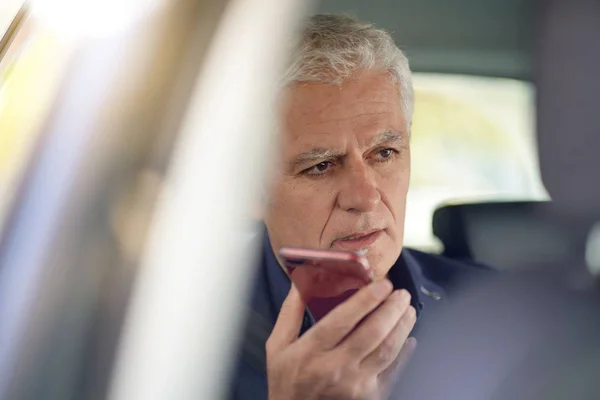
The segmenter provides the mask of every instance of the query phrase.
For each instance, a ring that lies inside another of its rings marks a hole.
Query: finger
[[[395,382],[405,369],[416,350],[417,342],[415,338],[409,337],[402,347],[398,356],[395,361],[378,376],[380,391],[384,394],[381,398],[389,398],[393,390]]]
[[[378,348],[383,353],[382,356],[388,357],[387,352],[399,350],[406,337],[404,337],[400,343],[400,336],[391,334],[395,330],[409,306],[411,297],[408,291],[404,290],[398,290],[391,294],[380,307],[360,323],[356,330],[349,335],[338,347],[339,351],[348,355],[351,360],[362,360],[367,357]],[[390,362],[394,360],[397,354],[388,355],[391,357]]]
[[[406,341],[413,327],[416,320],[416,313],[414,308],[410,306],[390,333],[361,363],[361,369],[365,369],[371,371],[379,373],[383,371],[391,365],[396,360],[403,345]]]
[[[397,357],[391,365],[379,374],[379,379],[382,384],[386,384],[391,381],[395,380],[405,369],[413,355],[416,350],[417,344],[417,340],[413,337],[409,337],[405,342],[402,347]]]
[[[374,282],[361,289],[347,300],[336,307],[303,336],[302,340],[319,350],[330,350],[339,344],[364,318],[381,304],[390,294],[393,288],[392,284],[389,280],[385,279],[380,281]]]
[[[298,291],[294,285],[292,285],[287,297],[284,301],[272,332],[267,341],[266,345],[267,353],[272,354],[276,353],[287,347],[297,339],[301,328],[305,310],[305,306]]]
[[[417,345],[417,340],[413,337],[409,337],[404,344],[397,359],[395,363],[394,368],[392,373],[398,376],[403,373],[415,352]]]

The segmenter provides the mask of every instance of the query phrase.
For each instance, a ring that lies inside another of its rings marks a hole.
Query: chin
[[[392,254],[391,255],[389,251],[385,253],[374,252],[366,256],[369,262],[369,264],[373,270],[376,280],[382,279],[386,277],[389,271],[396,261],[397,257]]]
[[[376,279],[382,279],[386,277],[390,269],[396,263],[401,252],[402,246],[389,239],[379,243],[368,251],[366,257],[375,275]]]

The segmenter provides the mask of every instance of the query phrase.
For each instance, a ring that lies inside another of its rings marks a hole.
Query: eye
[[[387,161],[391,159],[394,155],[398,153],[398,151],[392,148],[386,148],[380,150],[375,153],[377,161]]]
[[[328,162],[322,162],[312,167],[316,170],[320,172],[322,172],[326,170],[330,165],[330,163]]]
[[[388,158],[393,155],[394,150],[392,149],[384,149],[380,151],[379,154],[382,158]]]
[[[323,161],[303,171],[302,173],[308,175],[316,176],[325,174],[334,165],[329,161]]]

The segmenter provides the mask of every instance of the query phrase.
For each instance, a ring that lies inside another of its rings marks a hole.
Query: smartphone
[[[279,250],[279,254],[291,279],[314,318],[319,320],[338,305],[347,299],[359,289],[369,284],[373,279],[372,271],[366,258],[355,253],[349,252],[284,247]]]

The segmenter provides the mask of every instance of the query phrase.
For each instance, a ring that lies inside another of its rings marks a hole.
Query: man
[[[387,396],[390,385],[405,357],[399,357],[400,351],[409,355],[416,343],[409,337],[417,321],[422,324],[422,313],[444,300],[446,290],[457,274],[474,268],[415,251],[402,250],[406,199],[410,173],[410,133],[413,99],[411,76],[408,61],[387,32],[346,16],[319,15],[310,18],[284,81],[279,157],[270,177],[270,192],[265,219],[266,231],[260,269],[252,302],[252,314],[242,356],[236,371],[233,390],[235,399],[381,399]],[[374,283],[362,289],[319,321],[314,320],[293,288],[276,255],[283,246],[362,252],[367,258],[376,278]]]

